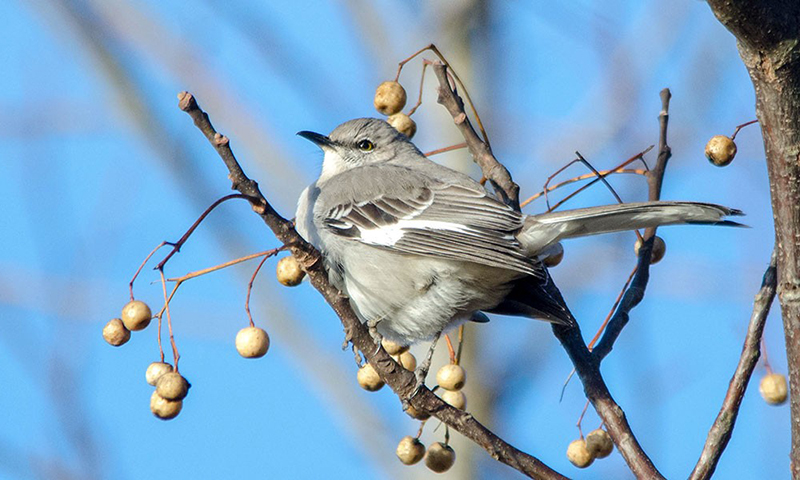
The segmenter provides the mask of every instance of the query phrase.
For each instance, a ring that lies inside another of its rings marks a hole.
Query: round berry
[[[389,355],[398,355],[406,351],[410,348],[406,345],[400,345],[390,340],[384,338],[381,343],[383,347]]]
[[[293,287],[299,285],[302,281],[306,273],[302,269],[294,256],[290,255],[279,260],[276,269],[276,276],[278,281],[285,286]]]
[[[588,451],[596,458],[604,458],[610,455],[613,450],[614,444],[609,434],[604,429],[596,429],[588,434],[585,440]]]
[[[159,378],[165,374],[173,371],[173,368],[171,364],[163,362],[152,362],[148,367],[146,371],[146,380],[149,385],[155,386]]]
[[[387,122],[398,131],[410,139],[415,135],[417,129],[416,124],[409,116],[403,113],[396,113],[388,117]]]
[[[666,245],[664,240],[660,236],[655,236],[651,256],[651,264],[655,264],[662,260],[665,254],[666,250]],[[635,253],[638,258],[640,248],[643,243],[641,239],[637,239],[635,246]]]
[[[151,412],[157,417],[164,420],[168,420],[176,417],[180,412],[182,408],[182,400],[169,400],[159,395],[155,390],[151,396],[150,405]]]
[[[425,460],[426,466],[431,470],[437,473],[442,473],[450,469],[454,463],[456,455],[454,451],[450,446],[440,442],[436,442],[429,447],[426,453]]]
[[[121,319],[127,329],[131,331],[137,331],[146,328],[150,323],[152,316],[151,310],[147,304],[141,301],[133,300],[125,305],[122,310]]]
[[[786,377],[782,374],[776,373],[772,373],[763,377],[759,386],[759,391],[766,402],[773,405],[780,405],[786,401],[788,392]]]
[[[705,154],[710,162],[717,166],[726,166],[732,162],[737,152],[737,148],[735,142],[729,137],[722,135],[715,135],[707,142],[705,149]]]
[[[126,328],[121,319],[114,318],[105,325],[102,332],[103,337],[107,343],[113,346],[120,346],[128,342],[131,336],[131,332]]]
[[[258,358],[264,356],[268,351],[270,344],[270,340],[266,331],[260,328],[251,326],[241,329],[237,334],[235,340],[235,345],[238,352],[242,357],[249,358]]]
[[[399,443],[396,450],[396,455],[404,465],[412,465],[417,463],[425,456],[425,446],[418,440],[420,439],[410,436],[405,436]]]
[[[177,372],[172,372],[164,373],[156,382],[156,392],[165,399],[170,400],[182,400],[188,393],[190,385],[186,379]]]
[[[588,449],[584,439],[579,439],[570,443],[567,450],[567,458],[572,464],[579,468],[585,468],[592,464],[595,458]]]
[[[392,358],[407,370],[412,371],[416,369],[417,364],[415,356],[409,351],[405,351],[397,355],[393,355]]]
[[[408,404],[405,411],[409,416],[417,420],[423,421],[428,419],[432,416],[426,412],[420,411],[413,407],[412,405]]]
[[[548,249],[549,251],[546,257],[542,260],[545,266],[549,268],[555,267],[560,264],[563,259],[564,255],[564,251],[563,247],[560,243],[556,243],[554,246]]]
[[[392,115],[400,112],[406,103],[407,97],[404,89],[397,81],[387,81],[382,83],[377,87],[374,99],[374,105],[377,111],[384,115]]]
[[[464,369],[460,365],[448,364],[439,369],[436,375],[436,379],[439,386],[447,390],[455,391],[462,389],[465,383],[466,377]]]
[[[463,392],[459,390],[455,391],[447,390],[443,390],[440,396],[442,400],[449,404],[455,408],[460,409],[465,409],[467,401],[466,396]]]
[[[372,365],[366,362],[358,371],[357,376],[357,380],[360,386],[365,390],[373,392],[381,389],[384,385],[384,383]]]

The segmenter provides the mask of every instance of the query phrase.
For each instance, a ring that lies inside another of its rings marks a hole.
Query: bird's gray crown
[[[415,146],[409,141],[407,137],[383,120],[372,118],[361,118],[348,121],[335,128],[328,137],[312,132],[299,132],[300,135],[318,145],[325,153],[322,172],[318,183],[344,171],[363,165],[387,162],[403,154],[416,155],[421,155]]]

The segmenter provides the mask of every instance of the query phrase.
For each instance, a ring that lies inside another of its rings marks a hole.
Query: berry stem
[[[580,415],[576,424],[577,427],[579,431],[580,437],[582,440],[584,437],[584,435],[582,431],[582,422],[585,415],[588,409],[589,403],[590,403],[588,399],[587,399]]]
[[[168,242],[164,241],[157,246],[148,254],[135,273],[132,278],[129,284],[130,296],[131,301],[135,300],[134,299],[133,289],[133,285],[135,281],[145,265],[154,254],[162,247],[168,244]]]
[[[158,268],[160,274],[165,304],[164,308],[167,316],[167,321],[170,341],[173,352],[174,360],[174,370],[177,374],[179,371],[178,364],[180,356],[175,342],[174,337],[171,320],[171,316],[169,306],[169,301],[171,297],[167,297],[166,282],[162,266]],[[177,284],[173,291],[177,289]],[[159,340],[160,342],[160,335]]]
[[[741,129],[745,127],[758,122],[758,120],[753,120],[737,126],[734,131],[730,138],[731,138],[732,142]]]
[[[199,217],[177,242],[170,244],[174,247],[170,252],[155,268],[159,270],[163,270],[163,268],[173,255],[179,251],[191,235],[207,216],[218,206],[228,200],[239,198],[248,200],[255,205],[259,204],[251,197],[240,193],[225,196],[217,200],[202,213]]]
[[[252,275],[248,285],[245,303],[245,308],[249,321],[251,327],[255,327],[252,317],[250,309],[250,298],[253,284],[260,270],[268,258],[276,254],[278,250],[276,249],[265,253],[264,256],[254,271]]]

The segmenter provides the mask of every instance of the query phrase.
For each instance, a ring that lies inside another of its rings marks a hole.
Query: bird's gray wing
[[[543,277],[542,267],[538,262],[525,256],[514,234],[522,227],[522,216],[511,208],[488,196],[479,184],[472,185],[460,179],[454,183],[433,179],[407,168],[383,165],[379,169],[357,168],[351,176],[330,181],[323,188],[323,202],[326,207],[321,220],[327,230],[337,235],[377,247],[402,253],[465,261],[517,271],[538,277]]]

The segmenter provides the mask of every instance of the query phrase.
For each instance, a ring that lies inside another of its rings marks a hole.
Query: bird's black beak
[[[301,131],[296,134],[314,143],[321,148],[333,146],[333,143],[329,137],[321,134],[309,131]]]

